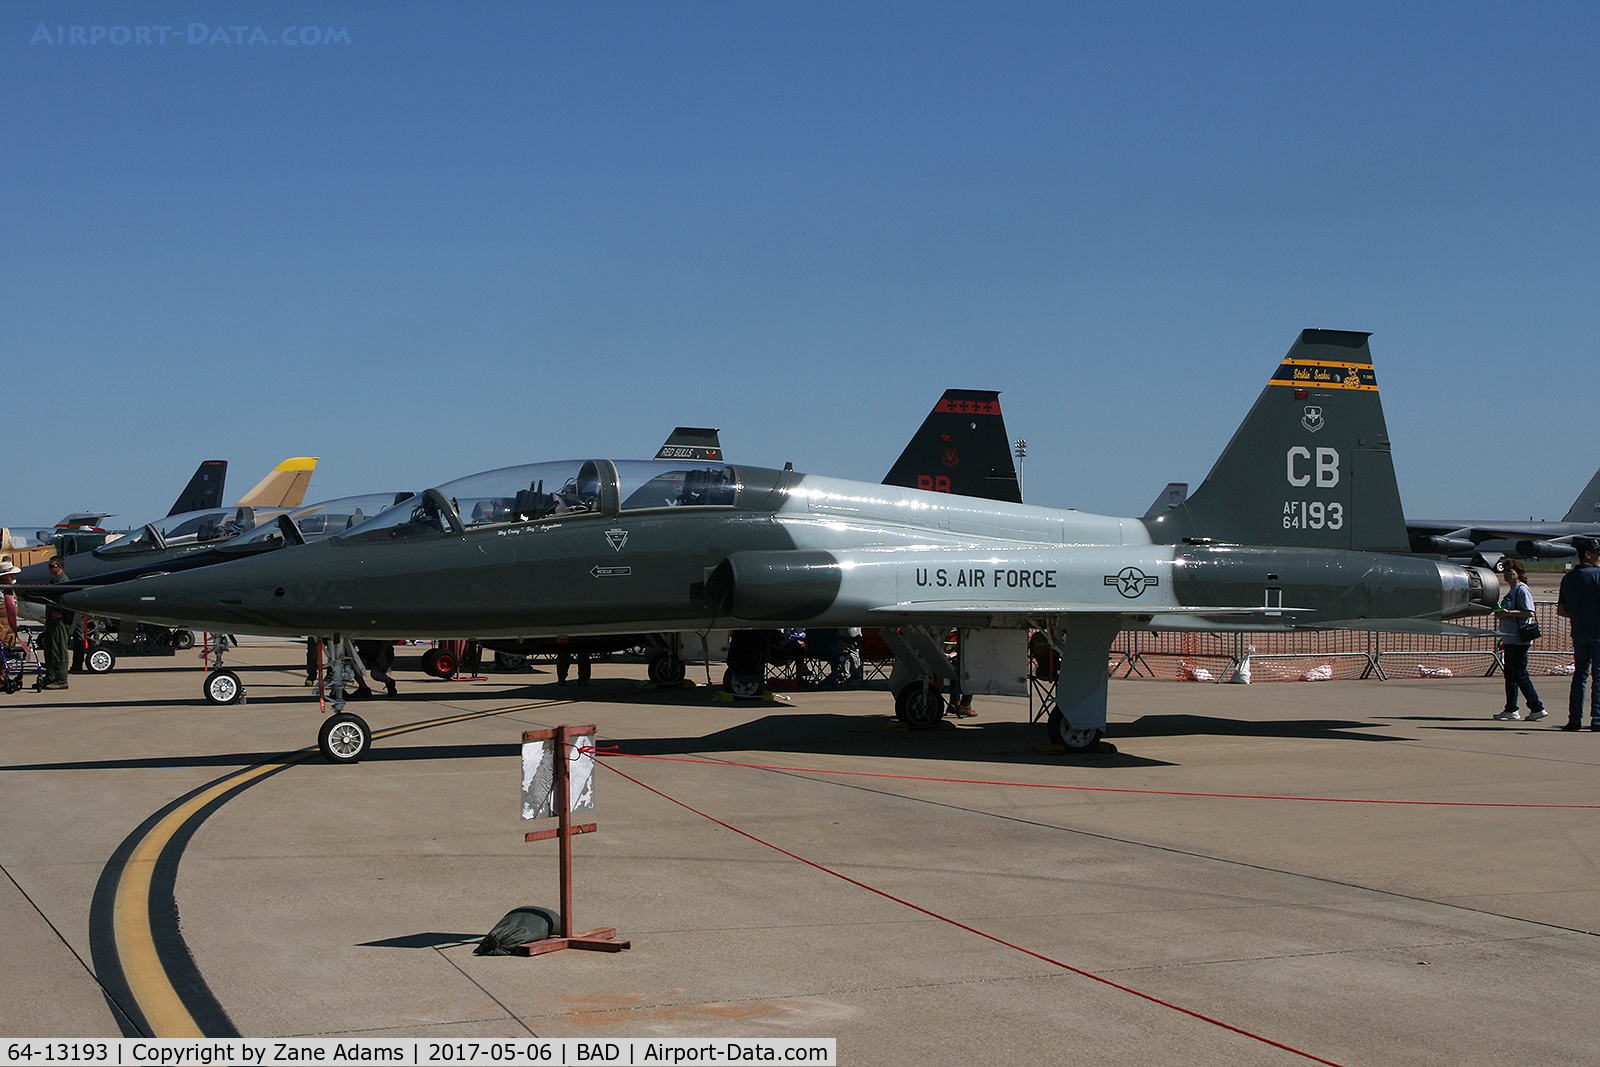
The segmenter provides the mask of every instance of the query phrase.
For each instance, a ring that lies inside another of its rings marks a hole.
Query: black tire
[[[503,671],[514,671],[522,669],[527,665],[527,656],[497,651],[495,655],[495,664],[497,669]]]
[[[179,650],[185,650],[192,649],[195,643],[195,637],[192,631],[177,629],[170,632],[170,639],[172,647]]]
[[[447,649],[437,649],[433,662],[435,675],[443,679],[448,679],[452,677],[458,672],[460,665],[455,654]]]
[[[108,673],[114,668],[116,660],[115,653],[108,647],[104,645],[94,645],[86,652],[83,665],[86,672],[90,674],[103,674]]]
[[[934,729],[945,715],[945,699],[941,690],[930,683],[914,682],[902,688],[896,696],[896,716],[912,730]]]
[[[1096,729],[1074,730],[1069,727],[1059,709],[1052,708],[1047,720],[1047,733],[1051,742],[1065,748],[1069,754],[1080,754],[1090,751],[1096,746],[1103,735],[1102,731]]]
[[[322,724],[318,734],[318,746],[325,759],[330,763],[345,764],[358,762],[371,747],[371,730],[362,718],[350,713],[340,713],[331,716]]]
[[[207,702],[214,705],[231,705],[239,702],[243,695],[243,687],[239,676],[230,669],[220,668],[209,673],[204,682],[203,690]]]
[[[682,660],[668,653],[661,653],[651,660],[647,669],[649,680],[657,684],[670,686],[680,684],[686,676],[686,666]]]
[[[735,697],[741,699],[756,699],[761,696],[764,688],[763,679],[754,676],[740,675],[735,675],[731,667],[726,669],[723,678],[723,689]]]
[[[435,647],[426,651],[421,658],[421,668],[425,674],[434,677],[441,677],[437,667],[437,661],[442,649]]]

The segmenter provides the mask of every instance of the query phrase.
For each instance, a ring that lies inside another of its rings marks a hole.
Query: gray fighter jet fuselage
[[[1500,593],[1493,571],[1404,556],[1405,533],[1366,334],[1307,329],[1300,335],[1206,480],[1191,497],[1151,518],[1123,518],[703,460],[680,462],[587,460],[506,468],[442,485],[336,537],[199,570],[43,593],[77,610],[165,624],[271,635],[403,638],[419,634],[477,639],[793,626],[1045,631],[1061,659],[1050,734],[1071,749],[1091,744],[1106,725],[1106,654],[1121,629],[1245,630],[1347,628],[1461,632],[1446,620],[1486,613]],[[330,758],[357,759],[367,743],[365,724],[343,715],[349,746]]]

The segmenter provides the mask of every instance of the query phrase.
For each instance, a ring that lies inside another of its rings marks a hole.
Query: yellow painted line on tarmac
[[[222,795],[294,764],[307,762],[321,753],[315,748],[306,748],[271,762],[251,767],[221,779],[167,814],[136,845],[120,873],[113,905],[113,938],[127,985],[151,1029],[152,1038],[197,1038],[206,1036],[189,1011],[162,966],[150,920],[150,897],[155,869],[165,849],[185,824]],[[577,702],[571,699],[521,705],[489,711],[468,713],[373,732],[374,739],[476,719]]]
[[[195,796],[162,819],[136,846],[120,874],[113,907],[114,940],[129,988],[151,1028],[153,1037],[181,1038],[205,1036],[166,975],[159,958],[150,921],[150,892],[156,865],[167,844],[189,818],[220,795],[248,781],[308,758],[304,757],[262,765],[233,774]]]

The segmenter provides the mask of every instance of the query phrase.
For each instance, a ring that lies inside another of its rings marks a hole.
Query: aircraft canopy
[[[368,541],[432,535],[490,525],[522,523],[594,514],[615,515],[622,511],[682,507],[722,507],[756,509],[766,506],[782,472],[707,462],[575,460],[523,465],[476,474],[444,484],[419,497],[401,503],[338,537],[342,541]]]

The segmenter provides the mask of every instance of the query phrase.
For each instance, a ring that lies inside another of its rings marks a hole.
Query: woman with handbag
[[[1498,622],[1506,696],[1505,709],[1493,718],[1500,720],[1522,720],[1518,710],[1518,691],[1525,698],[1528,709],[1527,720],[1535,721],[1546,717],[1547,713],[1535,690],[1528,671],[1528,657],[1531,641],[1539,636],[1531,590],[1526,583],[1524,566],[1519,560],[1507,559],[1502,562],[1502,576],[1511,586],[1494,612]]]

